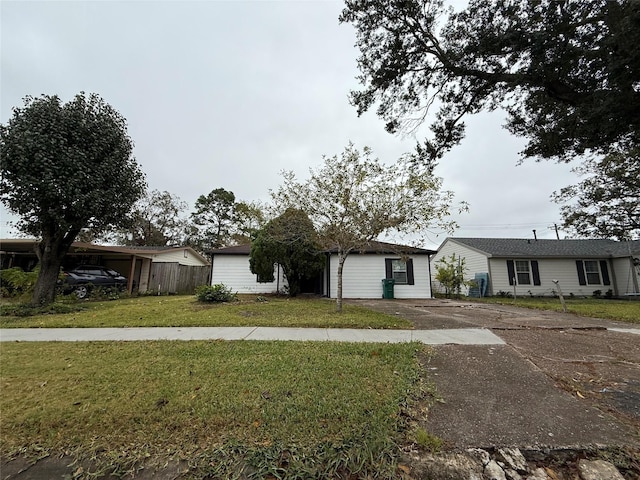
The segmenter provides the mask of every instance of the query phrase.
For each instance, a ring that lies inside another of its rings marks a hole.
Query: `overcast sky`
[[[193,206],[198,196],[220,187],[233,191],[239,200],[269,200],[269,190],[278,188],[281,170],[293,170],[300,178],[322,163],[322,156],[338,155],[351,139],[359,148],[368,145],[379,159],[390,163],[413,148],[417,139],[386,134],[383,121],[370,112],[359,118],[347,99],[349,91],[358,87],[354,27],[337,23],[343,4],[338,1],[173,1],[0,1],[1,58],[0,122],[7,123],[13,106],[20,106],[25,95],[57,94],[66,102],[80,91],[95,92],[127,118],[130,135],[135,143],[135,155],[146,175],[150,189],[167,190]],[[577,181],[569,166],[530,160],[516,167],[524,142],[503,130],[503,112],[470,117],[465,141],[442,160],[434,173],[444,178],[445,187],[470,204],[470,213],[455,217],[460,226],[455,237],[532,237],[536,228],[539,238],[556,238],[552,226],[560,221],[559,208],[548,199],[553,191]],[[434,230],[426,247],[437,247],[447,236]],[[8,215],[2,209],[1,237],[8,237]],[[416,133],[419,139],[428,133],[426,129]]]

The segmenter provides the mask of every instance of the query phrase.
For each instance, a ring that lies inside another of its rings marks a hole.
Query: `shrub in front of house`
[[[0,270],[0,275],[1,293],[2,297],[17,297],[23,295],[27,295],[32,294],[38,274],[38,269],[27,273],[18,267]]]
[[[237,293],[234,293],[231,289],[223,284],[217,284],[213,285],[202,285],[196,288],[195,294],[199,302],[216,303],[237,301]]]

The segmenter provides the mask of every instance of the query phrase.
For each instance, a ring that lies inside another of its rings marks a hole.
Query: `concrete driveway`
[[[427,429],[446,441],[453,448],[506,446],[564,448],[599,446],[640,445],[640,329],[634,325],[553,312],[449,300],[397,300],[352,300],[348,302],[409,319],[416,329],[488,328],[507,343],[503,346],[467,346],[449,345],[433,347],[436,354],[425,362],[428,378],[434,382],[444,403],[437,403],[430,409],[426,424]]]

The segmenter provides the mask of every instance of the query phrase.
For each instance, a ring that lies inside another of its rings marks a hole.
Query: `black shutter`
[[[385,259],[385,278],[388,279],[389,279],[393,278],[392,265],[392,259]]]
[[[600,263],[600,267],[602,275],[602,280],[604,285],[610,285],[610,281],[607,264],[607,261],[601,259]]]
[[[408,284],[410,285],[415,285],[414,278],[413,260],[409,259],[406,262],[407,276]]]
[[[583,261],[580,260],[576,260],[576,264],[579,283],[581,285],[585,285],[587,284],[585,274],[584,265]]]
[[[508,273],[509,285],[514,285],[515,269],[513,260],[507,260],[507,267]]]
[[[538,261],[533,260],[532,259],[531,264],[533,279],[533,284],[540,287],[541,283],[540,276],[539,272]]]

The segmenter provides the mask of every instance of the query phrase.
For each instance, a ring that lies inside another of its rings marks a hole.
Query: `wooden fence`
[[[210,266],[187,266],[176,263],[152,263],[151,267],[150,278],[148,289],[149,292],[156,292],[178,294],[193,294],[197,286],[210,284]]]

